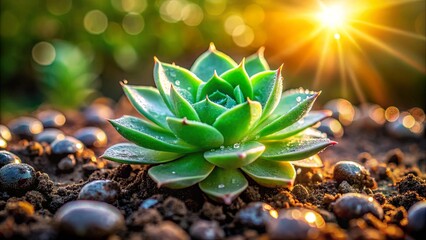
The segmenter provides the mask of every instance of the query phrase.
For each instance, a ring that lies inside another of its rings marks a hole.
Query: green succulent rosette
[[[176,189],[184,188],[197,184],[204,193],[212,199],[229,204],[248,187],[247,176],[264,187],[287,187],[293,184],[296,173],[291,161],[299,161],[299,165],[316,166],[322,162],[315,154],[336,143],[309,128],[331,114],[327,111],[309,111],[320,93],[301,89],[282,92],[281,67],[276,70],[270,70],[261,50],[237,64],[232,58],[217,50],[212,43],[210,48],[197,59],[190,70],[172,64],[162,63],[155,57],[154,78],[157,88],[123,84],[124,92],[137,111],[146,118],[126,116],[109,121],[121,135],[133,143],[122,143],[114,145],[105,151],[102,157],[117,162],[131,164],[146,164],[155,165],[148,170],[149,176],[161,187]]]

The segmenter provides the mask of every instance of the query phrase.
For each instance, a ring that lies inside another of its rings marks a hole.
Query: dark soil
[[[252,202],[262,202],[268,204],[277,210],[295,207],[301,207],[314,210],[322,216],[327,223],[314,238],[319,239],[404,239],[408,238],[407,223],[407,210],[417,202],[426,200],[426,142],[425,138],[417,139],[396,139],[387,135],[383,127],[372,129],[354,125],[346,128],[345,137],[336,140],[340,143],[320,154],[325,164],[324,168],[313,169],[309,168],[297,169],[298,175],[293,189],[268,189],[251,182],[249,187],[230,205],[222,205],[207,199],[196,186],[181,190],[158,189],[156,185],[147,175],[147,166],[118,164],[98,158],[106,148],[85,149],[83,153],[76,157],[76,166],[69,172],[59,171],[48,144],[16,139],[9,144],[7,150],[17,154],[23,161],[36,169],[36,184],[31,191],[20,193],[9,193],[0,189],[0,239],[63,239],[69,237],[59,231],[54,222],[53,217],[56,211],[67,202],[76,200],[82,187],[90,181],[102,179],[114,180],[120,185],[121,191],[116,202],[111,203],[120,210],[125,219],[125,228],[109,236],[108,239],[187,239],[191,238],[208,239],[269,239],[265,223],[250,224],[250,219],[241,220],[239,212]],[[334,203],[345,193],[360,193],[373,197],[383,208],[384,216],[382,221],[370,212],[342,224],[333,212]],[[343,160],[356,161],[366,168],[370,174],[363,181],[350,184],[346,181],[338,183],[333,179],[332,170],[335,163]],[[85,125],[81,113],[68,113],[66,125],[60,129],[70,135]],[[109,138],[109,145],[125,141],[107,124],[100,126],[106,131]],[[120,111],[117,116],[123,115]]]

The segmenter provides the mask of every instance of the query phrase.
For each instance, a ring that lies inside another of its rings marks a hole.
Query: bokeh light
[[[49,65],[55,60],[56,54],[55,47],[54,49],[53,45],[47,42],[39,42],[33,47],[32,52],[32,57],[35,62],[39,64],[44,66]]]
[[[84,26],[86,30],[90,33],[95,34],[100,34],[104,32],[108,26],[108,19],[106,15],[102,11],[98,10],[92,10],[85,15],[84,20]]]

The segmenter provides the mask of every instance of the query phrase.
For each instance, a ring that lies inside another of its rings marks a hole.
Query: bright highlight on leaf
[[[123,85],[124,92],[137,111],[148,120],[130,116],[126,116],[110,121],[116,130],[124,137],[134,143],[122,143],[114,145],[105,151],[103,158],[122,163],[156,165],[149,169],[148,174],[159,186],[176,189],[188,187],[198,183],[201,190],[211,199],[229,204],[248,187],[246,175],[263,187],[289,187],[293,184],[296,174],[291,161],[295,161],[298,166],[318,167],[322,165],[321,159],[315,154],[336,143],[325,138],[321,133],[310,130],[311,126],[331,115],[326,111],[309,112],[319,93],[301,89],[282,92],[283,84],[281,75],[282,67],[271,71],[263,55],[263,49],[241,61],[239,65],[230,57],[219,51],[211,44],[210,48],[195,61],[190,71],[172,64],[163,63],[155,58],[154,77],[157,89],[151,87]]]

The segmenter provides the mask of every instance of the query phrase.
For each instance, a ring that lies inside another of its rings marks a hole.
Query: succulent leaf
[[[199,102],[198,102],[193,106],[197,113],[201,121],[207,124],[212,125],[217,118],[219,116],[226,111],[227,111],[227,108],[221,105],[217,104],[213,102],[207,97],[203,100]]]
[[[219,116],[213,124],[213,126],[221,132],[225,139],[224,144],[226,145],[230,145],[238,142],[244,138],[252,127],[255,125],[260,118],[262,111],[260,103],[253,101],[248,100],[248,101],[238,105]]]
[[[239,104],[244,102],[245,100],[244,95],[241,90],[239,85],[235,87],[233,91],[233,94],[237,103]]]
[[[138,145],[143,147],[160,151],[175,152],[181,153],[186,152],[191,152],[197,149],[196,147],[186,144],[183,142],[178,140],[171,132],[150,123],[138,118],[130,116],[125,116],[114,120],[110,120],[110,122],[122,136]]]
[[[222,92],[217,91],[215,92],[209,96],[210,100],[229,109],[234,107],[237,104],[235,100],[228,95],[222,93]]]
[[[217,50],[212,42],[209,49],[198,58],[194,63],[191,68],[191,72],[192,72],[196,75],[202,80],[206,82],[212,77],[215,71],[220,75],[228,70],[237,66],[234,60],[227,55]]]
[[[288,161],[301,160],[305,158],[309,157],[323,150],[329,146],[337,143],[328,139],[316,138],[292,138],[290,139],[286,139],[282,141],[268,142],[264,142],[266,149],[261,157],[268,160],[283,161]]]
[[[219,76],[229,83],[235,88],[239,85],[241,90],[244,95],[245,98],[248,98],[253,99],[253,89],[247,73],[244,67],[244,60],[245,62],[244,58],[243,60],[238,66],[234,68],[229,70],[221,75]]]
[[[219,167],[228,169],[231,168],[239,168],[248,164],[254,161],[262,154],[265,149],[265,146],[259,142],[251,141],[252,142],[237,143],[231,146],[218,148],[219,149],[213,149],[204,153],[204,158],[211,163]]]
[[[110,160],[121,163],[130,164],[156,164],[168,162],[176,159],[182,156],[183,154],[171,152],[166,152],[158,151],[141,147],[136,145],[132,143],[120,143],[112,146],[107,149],[101,157]]]
[[[254,96],[254,100],[258,101],[262,106],[263,110],[262,115],[262,119],[267,118],[275,109],[278,105],[280,101],[282,89],[282,81],[281,72],[282,66],[275,71],[267,71],[259,73],[255,75],[251,78],[251,82],[253,86]]]
[[[192,72],[178,66],[164,63],[155,58],[154,75],[154,80],[157,87],[164,101],[169,108],[169,109],[173,110],[172,100],[170,98],[170,91],[172,85],[178,93],[186,99],[189,103],[194,103],[196,96],[197,90],[202,81],[195,76]]]
[[[271,161],[266,160],[262,159],[259,159],[254,162],[241,168],[245,173],[260,185],[271,188],[278,187],[288,187],[292,185],[296,176],[296,172],[292,164],[287,162]]]
[[[192,145],[197,146],[201,148],[212,148],[220,146],[224,143],[224,138],[222,134],[215,128],[207,124],[196,121],[187,120],[186,118],[181,119],[169,117],[167,121],[172,132],[179,138]]]
[[[261,72],[266,71],[270,69],[268,64],[264,57],[264,47],[261,47],[256,53],[252,55],[247,58],[245,64],[245,68],[249,76],[251,77],[256,74]]]
[[[190,120],[195,120],[199,121],[200,120],[197,113],[190,103],[183,97],[177,92],[173,86],[171,86],[170,93],[170,98],[172,101],[173,108],[174,108],[175,115],[182,118],[185,117]]]
[[[127,97],[136,110],[141,114],[151,121],[164,128],[168,128],[166,117],[173,115],[163,101],[157,89],[152,87],[136,86],[127,85],[123,84],[122,86]]]
[[[148,173],[151,178],[158,184],[158,187],[167,187],[172,189],[176,189],[185,188],[193,185],[205,179],[212,172],[215,166],[204,160],[202,154],[198,153],[194,154],[187,155],[177,160],[156,166],[149,169]]]
[[[273,113],[275,115],[282,115],[287,113],[295,106],[301,103],[302,100],[310,99],[316,95],[319,96],[320,92],[311,91],[300,88],[301,89],[293,89],[285,91],[282,95],[280,101],[278,105]]]
[[[312,126],[318,122],[326,118],[331,116],[331,112],[329,111],[311,111],[311,112],[306,115],[306,116],[295,123],[271,135],[267,136],[261,139],[268,140],[278,140],[293,136]]]
[[[301,160],[291,162],[295,166],[309,168],[319,168],[324,166],[324,165],[321,159],[318,154],[316,154],[312,156]]]
[[[212,78],[207,82],[200,85],[197,94],[197,101],[199,101],[212,94],[217,91],[222,92],[220,93],[226,94],[232,96],[233,92],[233,87],[227,82],[218,76],[215,72]]]
[[[306,115],[310,110],[317,97],[318,97],[319,93],[318,93],[301,100],[288,111],[281,116],[277,116],[274,111],[271,119],[275,119],[271,121],[265,121],[266,125],[263,125],[261,130],[256,134],[261,136],[261,137],[269,135],[281,130],[289,126],[290,126],[298,121]]]
[[[216,201],[222,202],[229,205],[239,194],[247,188],[248,184],[247,180],[241,172],[237,169],[225,169],[216,167],[210,175],[206,179],[199,183],[199,187],[207,196]]]

